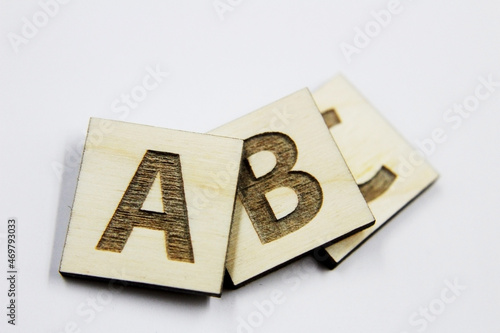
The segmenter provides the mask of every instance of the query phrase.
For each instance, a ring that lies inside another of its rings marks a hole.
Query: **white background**
[[[442,118],[449,108],[473,95],[481,77],[500,82],[500,7],[497,1],[459,1],[401,0],[400,12],[348,61],[340,49],[342,43],[353,44],[356,27],[362,29],[374,19],[371,12],[387,8],[389,1],[232,1],[232,9],[219,16],[211,1],[75,1],[59,5],[58,12],[45,23],[37,1],[0,1],[0,140],[1,144],[0,201],[1,223],[0,332],[144,332],[201,331],[236,332],[240,321],[253,324],[240,332],[419,332],[496,332],[500,307],[499,225],[498,219],[500,86],[455,128]],[[60,277],[58,269],[76,183],[82,141],[90,117],[103,117],[202,133],[306,86],[313,90],[341,71],[412,144],[428,139],[437,127],[446,132],[446,140],[426,155],[442,176],[437,183],[389,223],[334,271],[326,270],[307,257],[235,291],[224,291],[221,299],[200,297],[128,287],[110,295],[107,284]],[[6,322],[6,256],[5,243],[6,221],[11,215],[19,219],[19,269],[18,326],[11,328]],[[128,114],[113,112],[112,103],[141,83],[149,68],[157,68],[170,74]],[[45,25],[16,48],[9,40],[9,32],[22,37],[23,17],[32,23],[34,14]],[[466,286],[444,309],[439,308],[446,281]],[[274,291],[282,293],[281,302],[263,315],[254,302],[268,304]],[[441,313],[425,321],[418,314],[419,310],[431,305]]]

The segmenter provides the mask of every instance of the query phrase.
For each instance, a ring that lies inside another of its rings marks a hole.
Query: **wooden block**
[[[304,89],[214,130],[213,134],[237,137],[245,140],[243,158],[238,188],[238,195],[230,238],[226,267],[234,285],[238,286],[323,244],[353,233],[373,224],[373,217],[326,126],[308,90]]]
[[[428,163],[420,156],[414,150],[350,84],[346,79],[338,75],[312,95],[323,115],[325,121],[330,130],[363,194],[376,220],[373,226],[328,247],[321,259],[331,268],[335,266],[355,249],[395,214],[437,179],[438,175]]]
[[[76,193],[60,268],[63,275],[122,280],[132,283],[211,295],[220,295],[239,170],[242,154],[243,140],[204,134],[198,134],[93,118],[90,122]]]

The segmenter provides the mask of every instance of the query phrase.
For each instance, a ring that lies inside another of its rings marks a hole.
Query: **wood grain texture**
[[[124,195],[97,245],[95,249],[121,253],[133,229],[137,227],[163,231],[165,238],[168,259],[194,263],[187,210],[184,192],[184,186],[180,161],[180,156],[176,154],[147,150],[142,160]],[[142,208],[147,196],[158,173],[160,177],[160,183],[163,207],[170,208],[161,212],[149,211]]]
[[[437,179],[438,175],[435,171],[422,157],[418,157],[413,149],[362,96],[343,76],[339,75],[312,94],[328,126],[364,196],[376,220],[375,225],[326,248],[321,259],[331,268],[335,266],[346,257],[395,214]]]
[[[241,170],[238,188],[244,205],[255,230],[263,244],[269,243],[285,236],[301,228],[312,220],[320,210],[323,202],[323,196],[320,184],[314,177],[307,173],[300,171],[291,171],[292,167],[297,163],[298,153],[296,145],[290,137],[281,133],[261,133],[245,141],[244,146],[243,166]],[[296,208],[288,214],[278,219],[268,201],[266,194],[278,188],[286,188],[293,189],[298,199]],[[272,171],[261,177],[257,177],[252,173],[252,168],[248,162],[248,158],[261,151],[271,151],[276,157],[276,164]]]
[[[373,224],[373,217],[326,126],[308,90],[304,89],[225,125],[210,133],[240,138],[245,140],[238,195],[230,238],[226,267],[233,284],[239,286],[304,254],[318,246],[356,232]]]
[[[60,269],[62,275],[122,280],[129,283],[220,296],[240,163],[242,156],[242,140],[211,135],[190,133],[153,127],[92,118],[90,122],[79,178]],[[110,129],[99,141],[91,140],[102,127]]]
[[[372,178],[364,183],[358,185],[363,196],[368,203],[378,198],[379,197],[392,186],[397,177],[391,170],[384,166],[382,166]]]

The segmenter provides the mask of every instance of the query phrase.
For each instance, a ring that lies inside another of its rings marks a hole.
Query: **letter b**
[[[256,135],[244,141],[244,158],[239,181],[239,192],[241,200],[260,239],[263,244],[269,243],[301,228],[312,220],[320,210],[323,199],[322,191],[319,182],[310,174],[300,171],[290,171],[296,163],[298,154],[296,145],[290,137],[281,133],[273,132]],[[277,219],[264,194],[280,187],[288,187],[294,190],[299,200],[294,211],[284,217]],[[258,178],[254,177],[248,158],[261,151],[270,151],[276,156],[276,164],[272,171]]]
[[[238,321],[237,332],[240,333],[251,333],[254,331],[244,319],[240,316],[238,317]]]
[[[40,1],[39,4],[42,9],[51,17],[54,17],[59,11],[59,5],[56,0],[49,0],[47,1]]]
[[[373,11],[372,10],[371,14],[375,19],[381,26],[385,27],[390,23],[392,18],[390,12],[387,10],[381,9],[383,10],[377,11],[379,12]]]
[[[256,307],[264,316],[269,318],[272,314],[274,311],[274,304],[269,300],[264,300],[260,303],[256,301],[255,300],[254,304]]]
[[[433,140],[429,139],[424,139],[421,141],[417,141],[416,143],[422,152],[428,156],[429,156],[434,153],[436,146]]]

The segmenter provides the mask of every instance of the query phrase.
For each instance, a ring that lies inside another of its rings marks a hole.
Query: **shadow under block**
[[[337,75],[329,82],[315,92],[313,96],[328,126],[367,202],[376,220],[373,226],[326,248],[325,261],[331,269],[348,255],[395,214],[437,179],[438,175],[435,171],[386,121],[360,94],[343,76]]]
[[[231,232],[226,267],[234,285],[238,286],[324,244],[358,231],[373,224],[374,219],[326,126],[309,90],[304,89],[216,129],[210,133],[245,139],[235,210]]]
[[[73,206],[60,268],[63,275],[122,280],[130,283],[218,296],[221,291],[240,163],[242,156],[242,140],[211,135],[191,133],[135,124],[92,118],[90,122]]]

